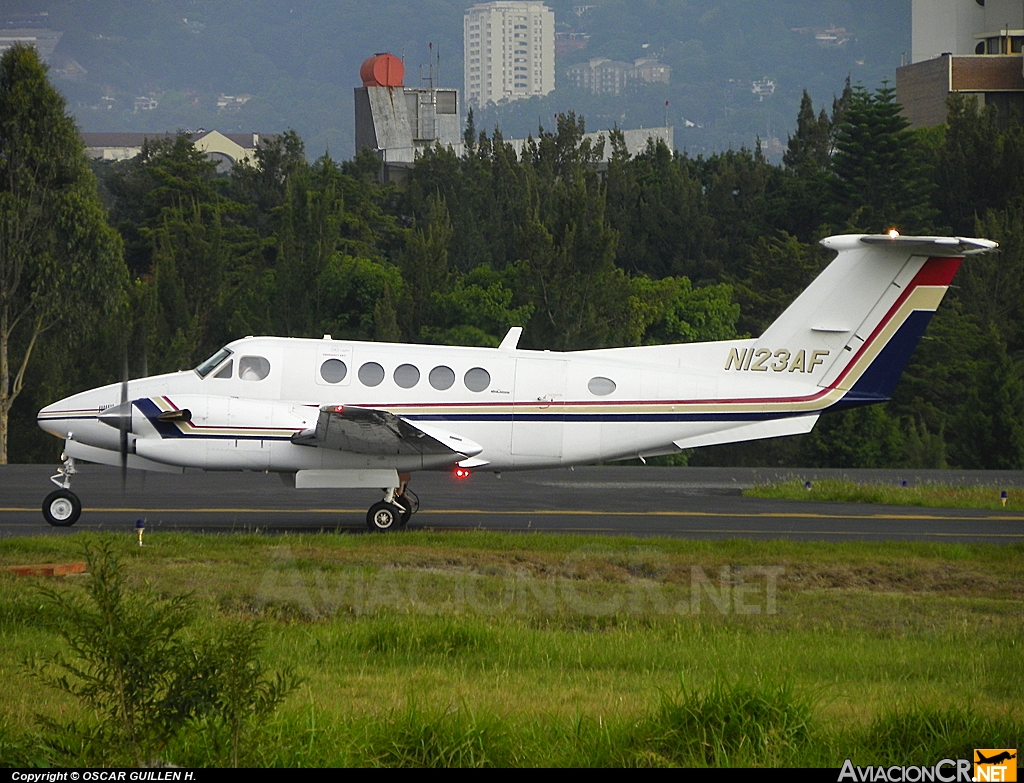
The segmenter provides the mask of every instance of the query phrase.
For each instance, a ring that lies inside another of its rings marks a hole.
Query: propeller
[[[129,435],[132,429],[132,412],[133,404],[128,398],[128,379],[129,373],[127,355],[125,350],[122,372],[122,378],[120,386],[120,403],[104,410],[98,417],[99,421],[119,431],[119,447],[121,474],[121,482],[122,494],[126,491],[129,448]]]
[[[122,494],[126,493],[128,454],[128,434],[131,427],[132,412],[131,405],[128,401],[128,382],[129,372],[127,350],[126,346],[123,358],[120,407],[121,413],[119,419],[121,484]]]
[[[148,356],[146,335],[145,328],[143,328],[142,335],[142,368],[141,377],[148,377]],[[141,485],[144,492],[145,489],[147,471],[143,470],[141,472]]]

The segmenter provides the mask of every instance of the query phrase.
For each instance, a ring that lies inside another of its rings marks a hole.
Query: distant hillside
[[[85,131],[158,131],[204,127],[229,132],[298,130],[313,157],[328,149],[335,158],[353,155],[353,98],[360,62],[376,51],[405,55],[408,85],[419,82],[419,64],[429,62],[429,43],[440,56],[440,84],[462,88],[462,15],[468,0],[380,0],[372,5],[354,0],[171,0],[148,3],[127,0],[8,0],[0,16],[4,28],[36,26],[63,33],[50,59],[55,79]],[[586,34],[586,48],[572,51],[557,62],[556,91],[548,97],[483,111],[477,119],[480,129],[499,123],[506,135],[520,136],[551,125],[554,113],[571,109],[587,117],[588,127],[659,125],[666,120],[677,126],[676,145],[695,153],[754,144],[755,138],[785,140],[794,124],[801,91],[806,87],[817,102],[829,102],[848,74],[872,88],[892,75],[910,41],[910,1],[721,0],[699,3],[682,0],[549,0],[559,32]],[[594,56],[627,61],[652,56],[673,67],[671,84],[638,85],[617,96],[595,96],[567,86],[565,69]],[[770,96],[753,94],[754,80],[771,82]],[[818,33],[831,29],[846,30],[833,38]]]

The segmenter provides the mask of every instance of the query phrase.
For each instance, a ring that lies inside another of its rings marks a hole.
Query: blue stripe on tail
[[[888,401],[907,365],[917,345],[920,341],[934,313],[933,311],[916,310],[911,313],[875,359],[842,400],[829,408],[829,410],[839,410]]]

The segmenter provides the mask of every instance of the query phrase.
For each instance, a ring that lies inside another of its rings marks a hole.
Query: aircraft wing
[[[460,459],[474,456],[483,450],[482,446],[468,439],[434,426],[419,422],[413,423],[384,410],[354,406],[327,405],[321,407],[316,427],[296,433],[291,439],[293,443],[364,454],[379,455],[451,455]]]

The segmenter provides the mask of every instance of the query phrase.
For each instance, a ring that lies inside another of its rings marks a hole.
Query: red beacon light
[[[460,480],[469,478],[471,472],[469,469],[458,466],[455,467],[454,473],[455,477]]]

